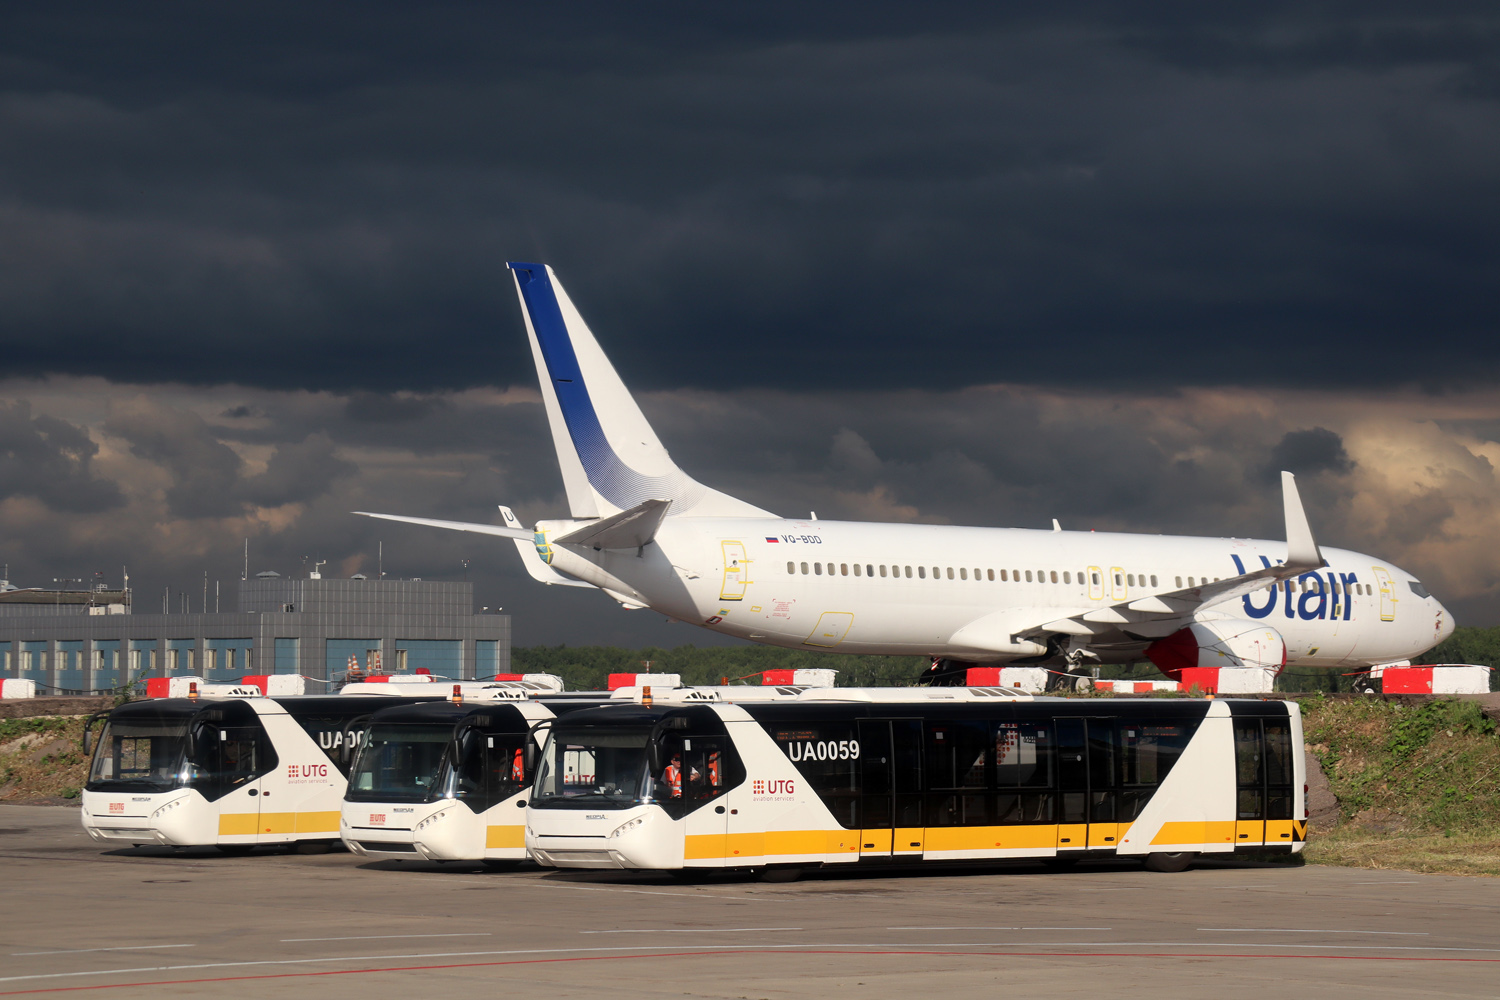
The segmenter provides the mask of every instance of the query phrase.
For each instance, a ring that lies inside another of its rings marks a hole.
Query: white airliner
[[[553,273],[543,264],[511,263],[572,516],[523,528],[509,508],[501,507],[503,526],[381,514],[368,516],[513,538],[531,576],[546,584],[597,587],[628,608],[644,608],[721,633],[775,646],[863,654],[919,654],[933,657],[937,672],[973,664],[1038,663],[1069,666],[1151,659],[1172,675],[1182,667],[1303,665],[1355,667],[1402,661],[1431,647],[1453,632],[1452,618],[1418,580],[1390,563],[1362,553],[1316,546],[1291,473],[1282,472],[1287,541],[1069,531],[995,528],[783,518],[697,482],[675,465]]]

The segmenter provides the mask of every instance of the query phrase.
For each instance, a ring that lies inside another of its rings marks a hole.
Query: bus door
[[[735,757],[730,749],[727,735],[674,735],[663,740],[667,764],[657,785],[657,800],[675,818],[686,818],[685,860],[721,860],[730,865],[739,857],[749,857],[743,844],[729,842],[730,816],[725,802],[719,801],[732,783]]]
[[[1293,843],[1294,778],[1289,721],[1282,719],[1263,719],[1238,717],[1233,720],[1236,781],[1236,816],[1235,847],[1245,847]]]
[[[1060,805],[1057,847],[1059,851],[1114,848],[1117,844],[1119,831],[1116,815],[1116,793],[1114,789],[1114,722],[1106,719],[1056,719],[1055,724],[1057,741],[1058,783]]]
[[[921,760],[923,725],[921,720],[859,720],[858,727],[860,750],[860,797],[861,857],[882,858],[920,857],[923,851],[924,837]]]
[[[255,838],[261,836],[261,823],[263,780],[277,765],[277,759],[265,729],[259,724],[233,724],[243,720],[210,720],[196,728],[194,744],[195,787],[210,801],[218,804],[220,815],[218,835],[222,837]],[[265,802],[265,810],[270,811],[275,806]]]

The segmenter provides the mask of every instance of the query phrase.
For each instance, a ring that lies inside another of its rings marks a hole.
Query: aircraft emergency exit
[[[953,664],[1035,663],[1074,666],[1151,659],[1168,672],[1196,666],[1362,666],[1402,661],[1435,645],[1453,631],[1452,617],[1415,577],[1379,557],[1316,545],[1292,474],[1282,472],[1286,541],[1128,534],[1053,530],[787,519],[701,484],[675,465],[549,266],[511,263],[571,514],[524,529],[509,508],[500,507],[502,525],[380,514],[366,516],[512,538],[530,575],[544,584],[599,588],[627,608],[646,608],[717,632],[776,646],[856,654],[924,654]]]

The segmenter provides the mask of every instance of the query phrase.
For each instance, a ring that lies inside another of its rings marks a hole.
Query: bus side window
[[[995,823],[1053,823],[1055,804],[1052,789],[1055,764],[1054,734],[1050,722],[1000,722],[995,725],[993,740],[996,782]]]
[[[990,801],[988,776],[990,752],[989,725],[979,721],[962,722],[933,722],[928,724],[926,736],[927,826],[987,825]]]
[[[1119,750],[1118,760],[1120,795],[1117,817],[1120,822],[1129,822],[1135,820],[1175,764],[1193,733],[1195,727],[1172,721],[1136,718],[1120,720],[1117,727]]]

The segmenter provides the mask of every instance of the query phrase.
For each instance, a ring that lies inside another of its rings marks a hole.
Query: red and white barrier
[[[973,687],[1002,687],[1016,689],[1035,694],[1045,693],[1049,671],[1045,668],[1037,667],[979,667],[966,670],[966,685]]]
[[[1372,667],[1371,675],[1381,680],[1383,694],[1480,694],[1489,692],[1491,668],[1487,666],[1463,664],[1440,664],[1436,665]]]
[[[27,699],[36,697],[36,683],[34,679],[0,678],[0,699],[10,700],[15,699]]]
[[[257,688],[261,694],[268,697],[275,696],[301,695],[307,693],[307,678],[301,675],[287,674],[273,674],[271,675],[248,675],[241,678],[240,686]]]
[[[1265,694],[1272,693],[1279,668],[1263,667],[1224,667],[1220,668],[1185,668],[1180,671],[1180,690],[1191,690],[1195,688],[1205,693],[1230,694]]]
[[[1125,680],[1093,680],[1094,690],[1119,694],[1147,694],[1159,691],[1178,691],[1182,689],[1182,685],[1174,681],[1157,681],[1149,680],[1145,681]]]
[[[609,675],[608,686],[610,691],[626,687],[649,686],[655,689],[669,689],[682,687],[680,675],[664,673],[613,673]]]
[[[768,670],[762,672],[762,686],[800,686],[816,688],[831,688],[835,686],[836,670],[825,668],[802,668],[804,669]]]

